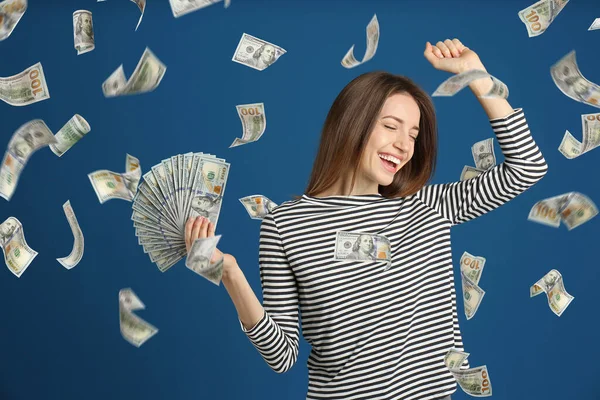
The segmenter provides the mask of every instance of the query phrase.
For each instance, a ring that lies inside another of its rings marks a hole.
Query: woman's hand
[[[443,42],[439,41],[434,47],[427,41],[424,53],[425,58],[437,69],[457,74],[473,69],[480,69],[486,71],[477,54],[464,45],[457,39],[447,39]]]
[[[188,254],[195,240],[199,238],[204,238],[214,236],[215,229],[214,228],[214,224],[204,217],[199,216],[195,218],[189,218],[185,226],[185,236],[186,250]],[[223,276],[225,276],[234,269],[238,267],[236,259],[232,255],[223,253],[216,248],[210,261],[211,264],[218,261],[222,256],[224,265],[223,272]]]

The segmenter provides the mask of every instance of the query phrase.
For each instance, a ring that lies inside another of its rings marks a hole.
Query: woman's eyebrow
[[[391,115],[388,115],[381,118],[390,118],[394,119],[400,123],[404,124],[404,120],[401,119],[395,116]],[[419,127],[418,126],[414,126],[410,129],[417,129],[415,130],[419,131]]]

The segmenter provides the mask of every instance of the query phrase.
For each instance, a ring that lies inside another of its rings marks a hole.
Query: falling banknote
[[[277,61],[279,57],[286,53],[286,50],[278,46],[268,42],[245,33],[243,33],[234,54],[232,61],[239,63],[260,71],[265,69]]]
[[[577,101],[587,104],[591,106],[600,108],[600,86],[586,79],[582,74],[577,64],[575,50],[572,50],[551,67],[551,77],[558,88],[567,96]]]
[[[38,253],[29,247],[25,239],[22,225],[19,220],[13,217],[8,217],[0,226],[0,245],[4,254],[5,263],[8,268],[15,276],[20,277],[31,263]]]
[[[518,16],[525,25],[527,29],[529,37],[533,37],[538,36],[545,32],[546,30],[565,6],[569,0],[540,0],[534,4],[518,12]]]
[[[130,288],[129,288],[119,290],[119,305],[120,327],[122,337],[138,348],[144,343],[158,332],[158,329],[137,316],[133,312],[133,311],[145,309],[144,305],[136,295]]]
[[[571,159],[575,158],[599,146],[600,144],[600,113],[596,113],[594,114],[585,114],[581,115],[583,138],[582,142],[579,142],[567,129],[558,149],[566,158]]]
[[[69,200],[63,204],[63,208],[74,237],[74,242],[72,250],[68,256],[61,258],[57,258],[57,261],[67,269],[71,269],[77,265],[83,257],[84,249],[84,239],[83,234],[73,210]]]
[[[95,42],[93,29],[92,14],[90,11],[84,10],[78,10],[73,13],[74,44],[74,46],[78,55],[92,51],[95,47]]]
[[[361,62],[357,60],[354,55],[354,46],[353,44],[341,61],[341,65],[349,69],[360,65],[368,61],[373,58],[376,52],[380,35],[380,30],[376,13],[366,27],[367,45],[365,54]]]
[[[485,294],[485,292],[478,285],[486,260],[484,257],[474,256],[465,251],[461,257],[460,261],[461,277],[463,291],[464,305],[464,309],[467,320],[471,319],[475,314]]]
[[[13,106],[26,106],[50,98],[49,92],[45,77],[41,63],[38,63],[13,76],[7,77],[0,77],[0,100],[1,100]]]
[[[336,231],[335,254],[334,259],[339,260],[361,260],[386,261],[387,265],[384,271],[391,267],[391,245],[389,240],[383,235],[356,232]]]
[[[56,142],[49,145],[52,152],[56,155],[60,157],[84,136],[90,132],[91,128],[88,122],[83,117],[76,113],[59,131],[55,136]]]
[[[111,199],[121,199],[129,201],[133,201],[141,176],[141,168],[138,159],[128,154],[126,156],[126,173],[117,173],[107,170],[99,170],[88,174],[88,177],[101,204]]]
[[[223,0],[169,0],[169,1],[174,17],[177,18],[181,16],[192,12],[209,6],[219,2]],[[224,0],[224,7],[228,8],[230,4],[230,0]]]
[[[0,170],[0,197],[10,200],[16,188],[21,173],[28,161],[31,155],[37,150],[52,143],[56,143],[56,139],[44,121],[38,119],[30,121],[19,128],[13,135],[8,145]]]
[[[588,31],[600,29],[600,18],[595,18],[591,25],[588,29]]]
[[[570,192],[542,200],[534,204],[528,216],[528,220],[550,226],[559,228],[561,219],[570,231],[571,230],[595,217],[598,213],[598,209],[590,198],[578,192]]]
[[[27,9],[27,0],[6,0],[1,2],[0,3],[0,41],[4,40],[9,37]]]
[[[464,166],[460,176],[460,181],[471,179],[479,175],[484,172],[486,171],[482,169],[478,169],[470,166]]]
[[[506,85],[501,81],[493,76],[482,70],[473,69],[453,76],[449,78],[441,84],[432,95],[433,97],[442,96],[453,96],[472,82],[479,79],[486,78],[491,78],[494,84],[487,94],[479,97],[484,98],[508,98],[509,91]]]
[[[251,195],[238,199],[242,204],[252,219],[262,220],[265,216],[271,212],[277,205],[265,196],[261,195]]]
[[[222,235],[216,235],[208,237],[196,239],[191,247],[185,263],[186,267],[210,281],[219,287],[222,278],[224,257],[222,256],[216,260],[214,252]]]
[[[574,298],[565,289],[562,276],[556,269],[552,269],[532,286],[530,288],[530,297],[534,297],[543,292],[547,293],[548,303],[551,309],[556,315],[560,317],[566,308],[567,308]]]
[[[473,178],[477,176],[496,165],[496,160],[493,143],[493,138],[489,138],[475,143],[471,149],[474,161],[475,161],[476,167],[464,166],[459,180],[462,181]]]
[[[129,80],[126,79],[122,64],[106,79],[102,85],[102,89],[105,97],[110,97],[139,94],[153,91],[158,87],[165,74],[167,68],[152,52],[149,48],[146,48],[135,69]]]
[[[460,367],[468,357],[469,353],[462,352],[452,347],[448,352],[444,358],[444,362],[446,366],[450,371],[464,392],[471,396],[480,397],[487,397],[492,396],[492,387],[491,382],[486,365],[468,369],[460,369]]]
[[[263,103],[256,103],[252,104],[238,105],[236,107],[237,112],[243,127],[243,134],[242,138],[235,138],[233,142],[229,147],[230,148],[256,141],[262,136],[266,128],[266,118]]]

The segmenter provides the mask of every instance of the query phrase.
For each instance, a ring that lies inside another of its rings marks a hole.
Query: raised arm
[[[241,328],[269,366],[277,373],[283,373],[289,370],[296,362],[299,349],[299,329],[298,296],[295,278],[283,249],[282,242],[274,219],[273,214],[267,214],[262,221],[260,229],[259,250],[259,267],[263,298],[262,312],[260,312],[260,304],[240,268],[232,269],[231,273],[223,277],[223,282],[238,312],[238,317]]]
[[[491,125],[505,158],[504,162],[473,178],[460,182],[425,186],[417,195],[426,204],[435,210],[454,225],[471,220],[499,207],[523,192],[541,179],[546,174],[548,167],[544,158],[532,137],[522,109],[513,109],[505,99],[484,99],[478,96],[487,93],[493,84],[489,77],[471,82],[470,87],[489,117]],[[485,69],[478,56],[455,39],[437,43],[435,47],[427,43],[425,56],[436,69],[457,73],[472,69]]]

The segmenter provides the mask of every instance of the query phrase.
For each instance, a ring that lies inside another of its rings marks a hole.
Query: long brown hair
[[[334,101],[327,115],[321,134],[320,144],[305,194],[311,196],[322,193],[330,188],[340,179],[344,179],[346,171],[352,170],[350,194],[354,186],[364,149],[369,139],[386,99],[393,94],[402,93],[410,95],[416,102],[420,110],[419,134],[411,160],[395,174],[393,182],[387,186],[379,185],[378,192],[383,196],[388,198],[409,196],[419,191],[433,175],[436,166],[437,154],[437,127],[434,107],[429,95],[408,78],[382,71],[373,71],[358,76],[345,86]],[[302,197],[297,195],[293,199]]]

